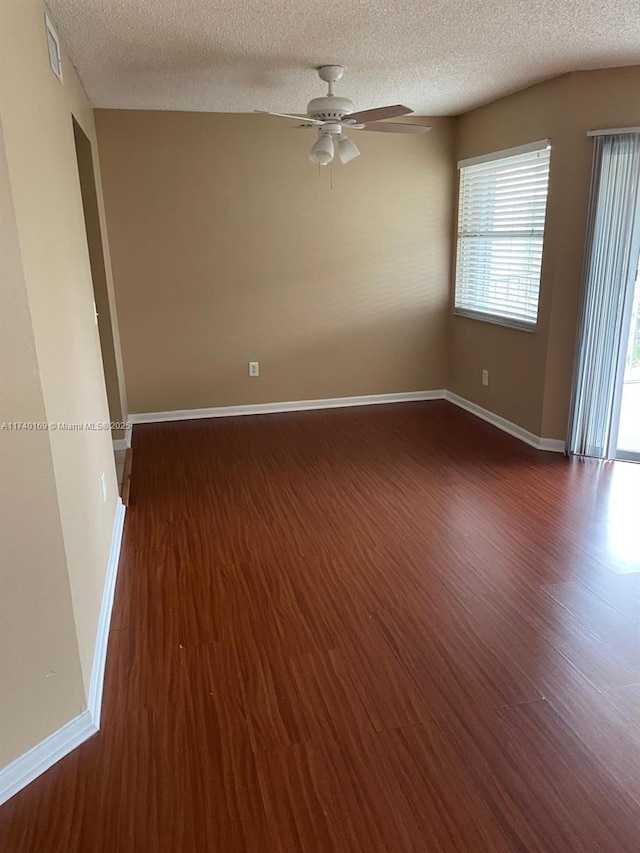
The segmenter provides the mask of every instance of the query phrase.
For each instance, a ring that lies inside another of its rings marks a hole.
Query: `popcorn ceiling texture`
[[[98,0],[48,0],[61,37],[95,107],[131,109],[246,112],[256,109],[304,112],[309,99],[325,92],[313,69],[320,64],[338,63],[347,66],[347,73],[336,92],[352,98],[359,109],[400,102],[422,115],[454,115],[539,81],[568,71],[640,64],[640,5],[638,0],[430,0],[322,0]]]

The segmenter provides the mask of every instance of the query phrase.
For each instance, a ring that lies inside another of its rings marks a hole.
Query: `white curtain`
[[[586,252],[584,294],[579,333],[571,419],[569,426],[568,451],[576,454],[607,458],[611,452],[609,445],[614,411],[617,372],[621,348],[627,343],[624,326],[625,305],[635,277],[638,231],[640,227],[640,132],[594,136],[595,146]]]

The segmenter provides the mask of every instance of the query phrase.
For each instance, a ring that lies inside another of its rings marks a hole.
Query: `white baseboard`
[[[564,454],[566,450],[566,442],[562,440],[540,437],[539,442],[538,449],[545,451],[555,452]]]
[[[112,539],[106,573],[98,625],[88,700],[88,710],[98,730],[100,725],[102,697],[108,640],[122,538],[126,508],[119,497],[118,499],[114,521]]]
[[[0,770],[0,804],[2,804],[99,730],[107,646],[125,513],[126,509],[119,499],[114,520],[113,532],[100,612],[89,693],[87,702],[88,708],[35,746]]]
[[[445,399],[486,421],[537,449],[564,453],[565,445],[564,441],[540,437],[474,403],[443,389],[436,390],[295,401],[217,407],[130,414],[129,421],[130,425],[138,424],[224,417],[231,417],[335,408]],[[128,429],[129,443],[132,429]]]
[[[446,393],[443,389],[434,390],[359,396],[254,404],[159,412],[130,414],[129,423],[136,424],[224,417],[231,417],[335,408],[443,399]]]
[[[478,405],[449,391],[445,391],[445,399],[468,412],[537,449],[541,450],[564,453],[565,449],[565,441],[540,437]]]
[[[92,721],[90,710],[86,710],[8,765],[0,771],[0,804],[5,802],[58,761],[98,731],[97,725]]]
[[[112,442],[114,452],[119,451],[126,450],[131,447],[132,433],[132,429],[131,422],[128,422],[127,429],[126,428],[125,438],[119,439],[113,439]]]

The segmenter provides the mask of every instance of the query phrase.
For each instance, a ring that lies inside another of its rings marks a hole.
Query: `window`
[[[454,313],[518,328],[533,330],[537,321],[544,229],[549,173],[550,151],[548,139],[514,149],[459,162],[460,182],[455,300]]]

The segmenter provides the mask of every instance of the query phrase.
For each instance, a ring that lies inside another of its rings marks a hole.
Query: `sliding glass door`
[[[639,262],[631,303],[628,332],[627,346],[624,352],[624,363],[621,367],[621,376],[618,400],[619,410],[617,414],[617,435],[615,443],[615,454],[616,458],[640,462],[640,264]]]
[[[620,458],[640,461],[640,352],[637,272],[640,252],[640,128],[593,132],[595,148],[586,252],[584,297],[581,316],[571,419],[569,424],[568,451],[574,454],[606,459]]]

